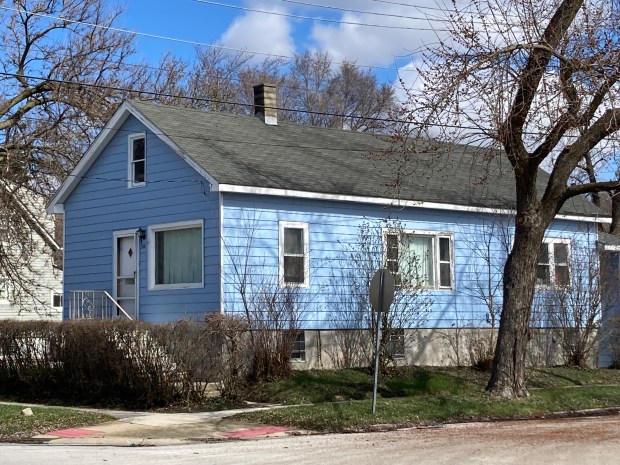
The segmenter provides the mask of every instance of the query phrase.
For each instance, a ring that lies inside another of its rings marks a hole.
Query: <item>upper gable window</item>
[[[146,182],[146,139],[145,134],[141,133],[142,134],[131,134],[128,139],[129,144],[128,151],[128,173],[129,187],[137,187],[144,186]]]

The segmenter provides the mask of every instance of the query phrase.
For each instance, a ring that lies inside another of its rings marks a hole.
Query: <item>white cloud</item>
[[[286,17],[250,11],[236,18],[220,38],[219,42],[228,47],[269,54],[291,56],[295,51],[295,45],[292,37],[290,21]],[[272,7],[262,7],[261,10],[273,12],[283,11]]]
[[[423,84],[418,73],[418,69],[419,63],[412,61],[404,66],[401,66],[398,70],[398,77],[392,83],[395,90],[395,96],[398,101],[405,102],[408,100],[408,92],[414,92],[419,91],[423,88]]]
[[[362,8],[358,2],[348,1],[334,2],[338,8],[368,11],[375,14],[344,12],[337,18],[341,22],[384,25],[390,27],[375,27],[347,24],[314,23],[312,34],[316,49],[328,52],[337,62],[345,59],[355,61],[359,64],[382,66],[393,66],[398,59],[416,53],[421,45],[437,41],[437,34],[442,34],[443,23],[434,19],[443,15],[440,11],[423,9],[426,5],[437,9],[437,3],[433,0],[419,1],[417,7],[409,6],[391,5],[380,3],[364,3]]]

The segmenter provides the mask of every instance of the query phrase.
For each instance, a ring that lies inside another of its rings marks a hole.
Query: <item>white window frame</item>
[[[298,330],[296,336],[295,340],[293,340],[293,344],[291,354],[291,362],[306,362],[306,334],[304,330]],[[296,346],[296,345],[300,344],[303,343],[303,349],[298,347],[296,351]],[[293,357],[293,354],[296,352],[300,355],[297,357]],[[303,340],[301,341],[297,341],[298,338]]]
[[[406,359],[406,351],[405,328],[392,328],[387,342],[388,346],[388,350],[390,354],[393,359]]]
[[[190,220],[162,224],[150,225],[147,230],[148,252],[147,269],[148,267],[148,290],[187,289],[204,288],[204,221],[202,220]],[[199,227],[201,231],[201,274],[201,281],[196,283],[159,284],[155,284],[156,266],[155,233],[165,231],[194,228]]]
[[[571,287],[572,279],[572,251],[571,240],[566,238],[544,238],[542,245],[547,245],[549,260],[548,264],[549,268],[549,283],[540,283],[536,282],[536,288],[541,289],[558,289],[566,287]],[[562,286],[555,283],[556,273],[555,254],[553,245],[559,243],[567,245],[568,271],[568,283],[566,286]],[[540,264],[540,257],[537,260],[537,268],[536,273],[538,273],[538,267]],[[537,276],[535,281],[538,281]]]
[[[310,262],[309,257],[309,226],[307,222],[301,222],[279,221],[279,248],[278,252],[279,262],[279,277],[280,287],[292,287],[309,288],[310,284],[309,275],[309,266]],[[303,229],[304,265],[304,279],[303,283],[286,283],[284,280],[284,232],[286,228],[295,229]]]
[[[63,309],[63,295],[62,291],[56,291],[52,290],[50,294],[50,305],[53,310],[62,311]],[[54,306],[54,298],[56,295],[60,296],[60,306]]]
[[[146,185],[146,175],[147,171],[146,168],[147,154],[146,137],[146,133],[135,133],[128,136],[128,159],[127,157],[128,165],[128,188],[142,187]],[[133,159],[133,142],[138,139],[144,139],[144,181],[140,182],[135,182],[135,171],[134,169],[135,163]]]
[[[454,236],[452,232],[444,231],[415,230],[409,229],[392,229],[388,228],[383,230],[383,263],[387,265],[387,235],[394,235],[399,236],[399,256],[400,258],[401,237],[409,235],[414,236],[419,236],[432,237],[432,244],[434,260],[433,261],[433,286],[422,286],[423,289],[446,291],[450,291],[455,289],[455,263]],[[447,262],[440,260],[440,248],[439,241],[441,238],[448,239],[450,246],[450,286],[442,286],[440,283],[440,264]],[[407,289],[410,285],[404,284],[401,289]]]

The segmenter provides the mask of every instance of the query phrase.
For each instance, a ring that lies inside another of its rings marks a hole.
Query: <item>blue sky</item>
[[[121,19],[122,26],[138,32],[209,44],[214,44],[261,53],[289,56],[309,50],[316,50],[328,53],[335,62],[347,60],[372,67],[381,80],[395,82],[399,74],[409,81],[413,73],[406,70],[415,56],[410,53],[423,45],[438,40],[433,28],[441,28],[442,23],[432,19],[442,14],[436,9],[441,0],[404,0],[394,1],[372,0],[226,0],[216,1],[186,0],[125,0],[125,12]],[[138,56],[154,62],[165,52],[171,50],[178,55],[190,57],[194,46],[180,42],[137,36]],[[324,22],[288,17],[283,15],[318,17],[340,22]],[[383,27],[361,26],[342,22],[375,24]],[[249,10],[227,8],[223,4],[239,6]],[[265,10],[272,14],[265,14],[250,10]]]

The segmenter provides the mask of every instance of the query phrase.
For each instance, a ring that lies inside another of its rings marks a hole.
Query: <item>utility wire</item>
[[[121,64],[119,63],[115,64],[121,69],[125,67],[137,69],[144,69],[164,72],[169,71],[165,68],[164,68],[146,63],[140,63],[125,61]],[[315,90],[299,85],[292,85],[286,82],[283,84],[279,84],[278,88],[288,89],[295,91],[305,90],[315,94],[332,96],[335,92],[327,90]],[[111,61],[108,59],[91,57],[90,61],[104,64]],[[402,87],[392,82],[386,82],[381,84],[390,87],[395,90],[401,89]],[[232,76],[227,79],[241,85],[244,81],[238,77]],[[57,53],[55,57],[65,59],[72,59],[71,55],[65,54],[61,55]],[[5,49],[21,50],[16,46],[6,45]],[[192,62],[181,60],[184,65],[196,64],[196,62]],[[276,80],[281,77],[287,80],[288,76],[285,74],[276,76]],[[361,67],[353,62],[349,63],[355,67]],[[249,55],[253,52],[243,52]],[[330,63],[334,63],[330,59]],[[373,73],[372,77],[376,77]],[[295,58],[291,58],[293,61]],[[372,71],[370,68],[368,71]],[[110,57],[114,58],[118,57]]]
[[[430,28],[425,28],[405,26],[397,26],[366,23],[330,19],[326,18],[314,17],[284,13],[280,12],[260,10],[252,8],[206,0],[195,0],[195,2],[216,6],[240,10],[285,17],[321,22],[336,24],[351,25],[365,27],[381,28],[386,29],[409,30],[423,31],[444,32],[449,32],[449,30],[429,27]]]
[[[30,11],[19,8],[6,7],[0,5],[0,9],[15,12],[29,14],[36,16],[63,21],[74,24],[81,24],[86,26],[118,32],[137,36],[169,41],[186,44],[235,52],[249,53],[260,56],[290,60],[294,60],[295,57],[285,55],[261,52],[213,44],[197,41],[173,37],[130,30],[112,26],[108,26],[82,21],[73,20],[66,18],[49,14]],[[397,72],[413,72],[413,69],[388,67],[360,64],[355,65],[361,68],[384,70]],[[346,64],[343,62],[331,62],[336,65],[341,65]]]
[[[421,20],[426,21],[430,18],[424,17],[420,17],[410,16],[395,14],[376,12],[344,8],[301,1],[299,0],[280,0],[281,2],[313,7],[323,9],[334,10],[338,11],[370,15],[396,18],[400,19],[404,19]],[[452,20],[438,18],[434,21],[446,22],[450,22]]]
[[[445,10],[441,8],[435,7],[426,6],[409,4],[410,3],[404,3],[386,0],[368,0],[366,1],[371,1],[377,3],[389,4],[399,6],[403,6],[412,8],[430,10],[444,12]]]
[[[13,77],[21,77],[27,79],[38,80],[67,85],[90,87],[128,93],[150,95],[156,97],[176,98],[196,101],[252,108],[255,105],[246,103],[205,98],[193,97],[182,95],[156,92],[154,91],[128,89],[121,87],[90,83],[83,83],[30,75],[18,75],[14,73],[0,72],[0,76]],[[326,112],[280,107],[274,107],[274,109],[285,112],[304,113],[325,116],[340,117],[350,119],[361,119],[369,121],[400,123],[406,123],[407,121],[390,118],[376,117],[369,117]]]
[[[254,104],[240,102],[193,97],[182,95],[163,93],[153,91],[137,90],[99,84],[83,83],[50,78],[26,75],[19,75],[24,78],[52,82],[59,84],[87,87],[91,87],[122,92],[133,94],[139,94],[150,95],[154,97],[176,98],[201,102],[222,104],[249,108],[253,108]],[[284,112],[312,114],[322,116],[339,117],[347,119],[353,119],[380,122],[404,124],[415,124],[408,120],[399,119],[384,117],[374,117],[335,113],[280,107],[272,107],[273,109]],[[442,123],[425,123],[425,126],[445,129],[482,130],[477,126],[472,126],[454,125]],[[523,134],[533,136],[544,136],[547,134],[540,132],[524,131]],[[15,73],[0,72],[0,76],[17,77]],[[608,137],[607,140],[618,142],[619,138]],[[204,111],[198,108],[187,108],[185,109],[196,111]],[[580,136],[572,136],[566,133],[565,137],[570,137],[577,138]],[[227,113],[223,113],[232,116],[245,116]],[[97,129],[96,125],[91,125],[91,128]],[[235,142],[231,141],[221,140],[221,142]],[[33,121],[41,121],[38,119],[33,119]],[[289,147],[284,145],[279,145],[283,147]],[[280,146],[276,144],[272,146]]]

